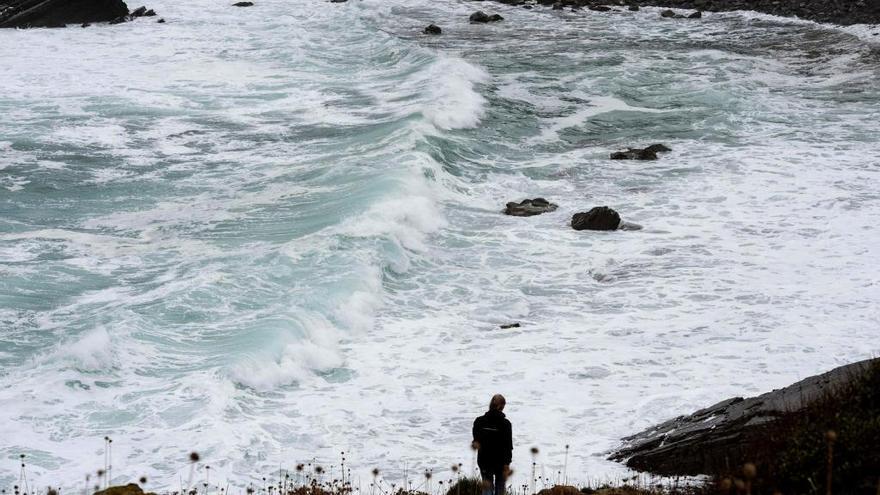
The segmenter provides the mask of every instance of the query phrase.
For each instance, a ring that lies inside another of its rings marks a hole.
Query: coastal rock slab
[[[576,230],[598,230],[602,231],[617,230],[621,223],[621,218],[617,211],[605,206],[591,208],[588,212],[577,213],[573,215],[571,222],[571,227]]]
[[[797,411],[825,393],[861,374],[877,363],[880,358],[875,358],[840,367],[823,374],[807,378],[787,387],[769,392],[753,398],[733,397],[686,416],[681,416],[623,439],[624,445],[610,455],[609,459],[623,462],[630,468],[666,476],[706,474],[748,462],[748,445],[764,436],[764,429],[770,422],[792,412]]]
[[[558,205],[552,203],[541,197],[533,199],[526,199],[518,203],[514,202],[507,202],[504,213],[513,216],[532,216],[554,211],[558,208]]]
[[[97,22],[107,22],[122,18],[127,18],[129,10],[125,2],[121,0],[4,0],[0,10],[0,28],[57,27],[63,27],[68,24],[75,24],[79,25]]]
[[[433,35],[438,35],[442,34],[442,30],[440,27],[433,24],[431,24],[424,28],[423,32],[424,34]]]

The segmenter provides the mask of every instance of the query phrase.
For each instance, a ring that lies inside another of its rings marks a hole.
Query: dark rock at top
[[[753,461],[750,445],[764,441],[768,426],[777,419],[804,409],[810,403],[880,364],[880,357],[840,367],[820,375],[810,377],[789,386],[747,399],[740,397],[731,398],[686,416],[680,416],[624,439],[624,445],[610,455],[610,459],[622,462],[633,469],[669,476],[708,474]]]
[[[484,23],[495,22],[503,20],[503,17],[498,14],[489,15],[481,11],[477,11],[470,15],[469,19],[471,23]]]
[[[698,19],[702,17],[702,13],[701,11],[697,11],[687,16],[687,18],[694,19]]]
[[[630,5],[628,8],[628,10],[633,11],[639,11],[640,9],[641,8],[637,5]]]
[[[588,6],[589,10],[601,12],[606,12],[612,10],[611,8],[603,5],[595,5],[589,7]]]
[[[231,5],[238,7],[249,7],[254,5],[254,3],[249,1],[241,1],[233,4]]]
[[[655,160],[658,158],[657,153],[671,151],[671,149],[661,144],[655,144],[642,149],[636,148],[629,148],[625,151],[615,152],[610,155],[611,160]]]
[[[563,10],[564,7],[562,3],[558,2],[552,5],[552,9],[555,10]]]
[[[434,35],[438,35],[442,34],[442,30],[440,27],[433,24],[431,24],[424,28],[424,34]]]
[[[558,208],[558,205],[550,202],[543,198],[537,198],[533,199],[525,199],[519,203],[513,202],[508,202],[506,205],[505,214],[513,216],[532,216],[554,211]]]
[[[615,230],[620,226],[621,218],[619,214],[614,210],[606,206],[602,206],[593,208],[587,212],[577,213],[573,215],[571,222],[572,228],[576,230],[600,230],[604,231],[611,230]]]
[[[665,10],[660,13],[661,18],[662,17],[667,18],[672,18],[676,17],[676,13],[674,11],[670,10]]]
[[[63,27],[67,24],[83,24],[97,22],[105,22],[127,16],[130,11],[123,0],[3,0],[4,8],[0,8],[0,28],[55,27]]]

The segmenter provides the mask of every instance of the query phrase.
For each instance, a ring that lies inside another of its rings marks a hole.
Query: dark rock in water
[[[347,2],[347,0],[330,0],[330,3],[343,3]]]
[[[161,18],[157,20],[157,23],[166,23],[165,19],[163,18]]]
[[[670,10],[665,10],[660,13],[661,17],[666,18],[673,18],[677,15],[674,11]]]
[[[702,15],[701,11],[697,11],[687,16],[687,18],[692,19],[698,19],[702,17]]]
[[[141,6],[131,12],[130,15],[131,18],[141,17],[144,16],[147,11],[147,9],[145,6]]]
[[[116,18],[109,21],[109,24],[113,25],[128,22],[129,18],[128,16],[121,16]]]
[[[563,10],[564,8],[563,4],[558,2],[552,5],[552,9],[555,10]]]
[[[645,150],[651,151],[656,153],[663,152],[668,152],[673,151],[668,147],[662,144],[656,143],[658,144],[653,144],[645,148]]]
[[[238,7],[249,7],[254,5],[254,3],[249,1],[241,1],[233,4],[231,5]]]
[[[96,495],[144,495],[143,491],[137,484],[131,483],[124,486],[112,486],[103,490],[98,491],[93,494]],[[153,495],[151,494],[145,494],[148,495]]]
[[[82,28],[86,28],[91,26],[91,23],[86,22],[81,25]]]
[[[153,9],[149,9],[142,15],[145,17],[150,17],[158,15],[156,13]]]
[[[469,19],[471,23],[484,23],[495,22],[503,20],[503,17],[498,14],[489,15],[481,11],[477,11],[470,15]]]
[[[513,216],[532,216],[554,211],[558,208],[558,205],[550,202],[543,198],[537,198],[533,199],[526,199],[519,203],[513,202],[508,202],[506,205],[505,214]]]
[[[3,0],[0,6],[0,28],[55,27],[63,27],[67,24],[75,24],[80,25],[88,23],[111,21],[128,15],[129,11],[124,1],[120,0]]]
[[[611,153],[610,158],[613,160],[655,160],[658,158],[657,153],[671,151],[671,149],[661,144],[655,144],[642,149],[636,148],[629,148],[625,151]]]
[[[504,324],[500,325],[501,330],[502,329],[519,328],[521,327],[520,323],[513,323],[509,324]]]
[[[602,206],[593,208],[587,212],[577,213],[572,217],[571,224],[572,228],[576,230],[617,230],[621,223],[621,219],[619,214],[614,210],[606,206]]]
[[[687,416],[681,416],[624,439],[624,446],[610,455],[609,459],[624,462],[629,468],[669,476],[707,474],[721,471],[753,461],[751,445],[766,441],[768,427],[775,420],[803,409],[813,401],[849,382],[855,377],[865,374],[871,367],[880,364],[876,358],[840,367],[823,374],[807,378],[787,387],[769,392],[759,396],[745,399],[738,397],[728,399]]]
[[[605,12],[613,10],[609,7],[602,5],[596,5],[588,7],[591,11]]]
[[[640,9],[641,8],[637,5],[630,5],[628,8],[629,11],[639,11]]]
[[[424,28],[424,34],[434,35],[438,35],[442,34],[442,30],[440,27],[433,24],[431,24]]]

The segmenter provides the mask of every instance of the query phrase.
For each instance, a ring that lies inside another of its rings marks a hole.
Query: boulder
[[[147,11],[147,9],[145,6],[141,6],[132,11],[131,10],[130,17],[132,18],[141,17],[145,15]]]
[[[754,461],[751,445],[765,441],[770,427],[777,419],[802,410],[814,401],[823,397],[880,364],[880,357],[843,366],[822,374],[804,379],[792,385],[751,398],[733,397],[688,415],[675,418],[623,439],[623,445],[610,455],[609,459],[623,462],[630,468],[666,476],[709,474]]]
[[[602,5],[596,5],[588,7],[591,11],[605,12],[613,10],[609,7]]]
[[[442,30],[440,27],[433,24],[431,24],[426,27],[423,29],[424,34],[433,35],[438,35],[442,34]]]
[[[532,216],[554,211],[558,208],[558,205],[552,203],[541,197],[533,199],[525,199],[519,203],[513,202],[507,202],[504,213],[508,215],[525,217],[526,216]]]
[[[660,13],[660,17],[667,18],[672,18],[676,17],[676,13],[672,10],[665,10]]]
[[[639,11],[640,9],[641,8],[637,5],[630,5],[628,8],[629,11]]]
[[[97,22],[107,22],[128,16],[129,10],[125,2],[121,0],[3,0],[4,8],[0,8],[0,28],[55,27],[63,27],[67,24],[75,24],[79,25]]]
[[[504,324],[500,325],[500,328],[503,329],[519,328],[521,327],[520,323],[512,323],[508,324]]]
[[[495,22],[503,20],[503,17],[498,14],[489,15],[481,11],[477,11],[470,15],[469,19],[471,23],[484,23]]]
[[[687,18],[692,19],[699,19],[703,16],[702,15],[701,11],[697,11],[687,16]]]
[[[249,7],[254,5],[254,3],[249,1],[241,1],[233,4],[231,5],[238,7]]]
[[[658,159],[657,153],[671,151],[671,149],[661,144],[654,144],[645,148],[629,148],[625,151],[611,153],[610,158],[613,160],[654,160]]]
[[[157,23],[166,23],[165,19],[163,18],[161,18],[157,20]]]
[[[574,214],[571,221],[571,227],[576,230],[598,230],[602,231],[613,230],[617,230],[621,223],[621,218],[617,211],[605,206],[595,207],[588,211]]]

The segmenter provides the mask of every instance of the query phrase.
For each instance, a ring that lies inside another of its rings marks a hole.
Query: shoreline
[[[659,7],[685,9],[708,12],[754,11],[759,13],[846,26],[859,24],[880,25],[880,1],[876,0],[837,1],[809,0],[606,0],[537,0],[537,4],[549,7],[588,8],[617,7],[629,8],[642,7]],[[526,0],[491,0],[498,3],[516,6],[529,4]]]

